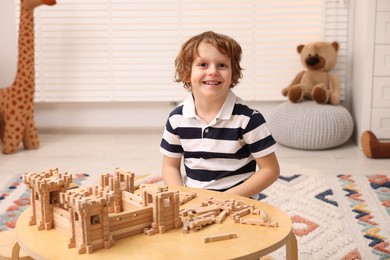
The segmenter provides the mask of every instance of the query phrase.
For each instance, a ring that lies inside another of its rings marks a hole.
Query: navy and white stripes
[[[256,168],[255,158],[262,157],[276,150],[276,144],[269,131],[264,118],[259,112],[248,107],[234,93],[230,91],[224,105],[214,121],[208,125],[195,114],[192,96],[172,111],[167,122],[160,148],[161,152],[168,157],[179,158],[183,155],[186,174],[185,182],[186,186],[218,190],[224,190],[243,182],[255,172]]]

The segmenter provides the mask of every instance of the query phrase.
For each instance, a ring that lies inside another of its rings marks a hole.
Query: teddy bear
[[[313,100],[320,104],[325,104],[329,103],[337,106],[340,102],[340,89],[339,82],[336,76],[330,74],[329,71],[334,68],[337,60],[337,53],[339,49],[339,43],[334,41],[335,42],[313,42],[305,45],[303,44],[297,46],[297,51],[300,55],[300,59],[303,65],[307,69],[297,74],[291,83],[285,88],[282,91],[283,96],[287,96],[290,101],[294,103],[302,102],[304,100]]]
[[[369,158],[379,159],[390,158],[390,142],[380,142],[372,131],[367,130],[362,133],[361,138],[361,146],[364,154]]]

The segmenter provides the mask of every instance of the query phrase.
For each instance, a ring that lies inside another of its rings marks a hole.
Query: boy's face
[[[198,52],[199,56],[195,57],[192,67],[191,74],[191,89],[195,98],[200,98],[212,101],[224,101],[229,91],[231,83],[232,75],[231,59],[228,56],[221,53],[212,45],[207,43],[201,43],[198,47]]]

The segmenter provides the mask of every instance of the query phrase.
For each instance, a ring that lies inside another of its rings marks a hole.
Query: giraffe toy
[[[21,141],[25,149],[36,149],[39,145],[38,133],[35,125],[34,116],[34,103],[35,81],[34,58],[34,19],[33,12],[35,8],[41,5],[52,5],[56,4],[56,0],[21,0],[20,19],[18,46],[18,60],[17,71],[15,79],[11,86],[0,89],[0,129],[1,149],[3,154],[9,154],[17,152]]]

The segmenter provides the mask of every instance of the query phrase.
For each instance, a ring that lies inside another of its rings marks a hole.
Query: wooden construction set
[[[254,205],[235,200],[218,200],[211,198],[197,207],[179,208],[183,204],[196,197],[196,193],[188,193],[180,191],[171,191],[165,186],[146,185],[142,186],[135,185],[135,174],[121,169],[116,169],[113,175],[109,174],[101,174],[101,184],[81,188],[73,187],[72,176],[67,173],[61,173],[56,169],[52,169],[46,172],[38,173],[28,173],[23,175],[23,182],[30,188],[31,211],[30,225],[37,225],[39,230],[48,230],[55,228],[66,234],[69,239],[68,248],[77,248],[79,254],[90,253],[102,248],[110,248],[116,240],[139,234],[152,235],[158,233],[163,233],[169,230],[182,228],[183,233],[201,230],[204,226],[216,223],[221,225],[227,216],[233,217],[235,223],[277,227],[278,223],[270,220],[262,209],[255,209]],[[235,232],[224,234],[218,234],[204,238],[205,243],[235,238],[238,236]],[[243,218],[248,215],[252,216],[249,218]]]

